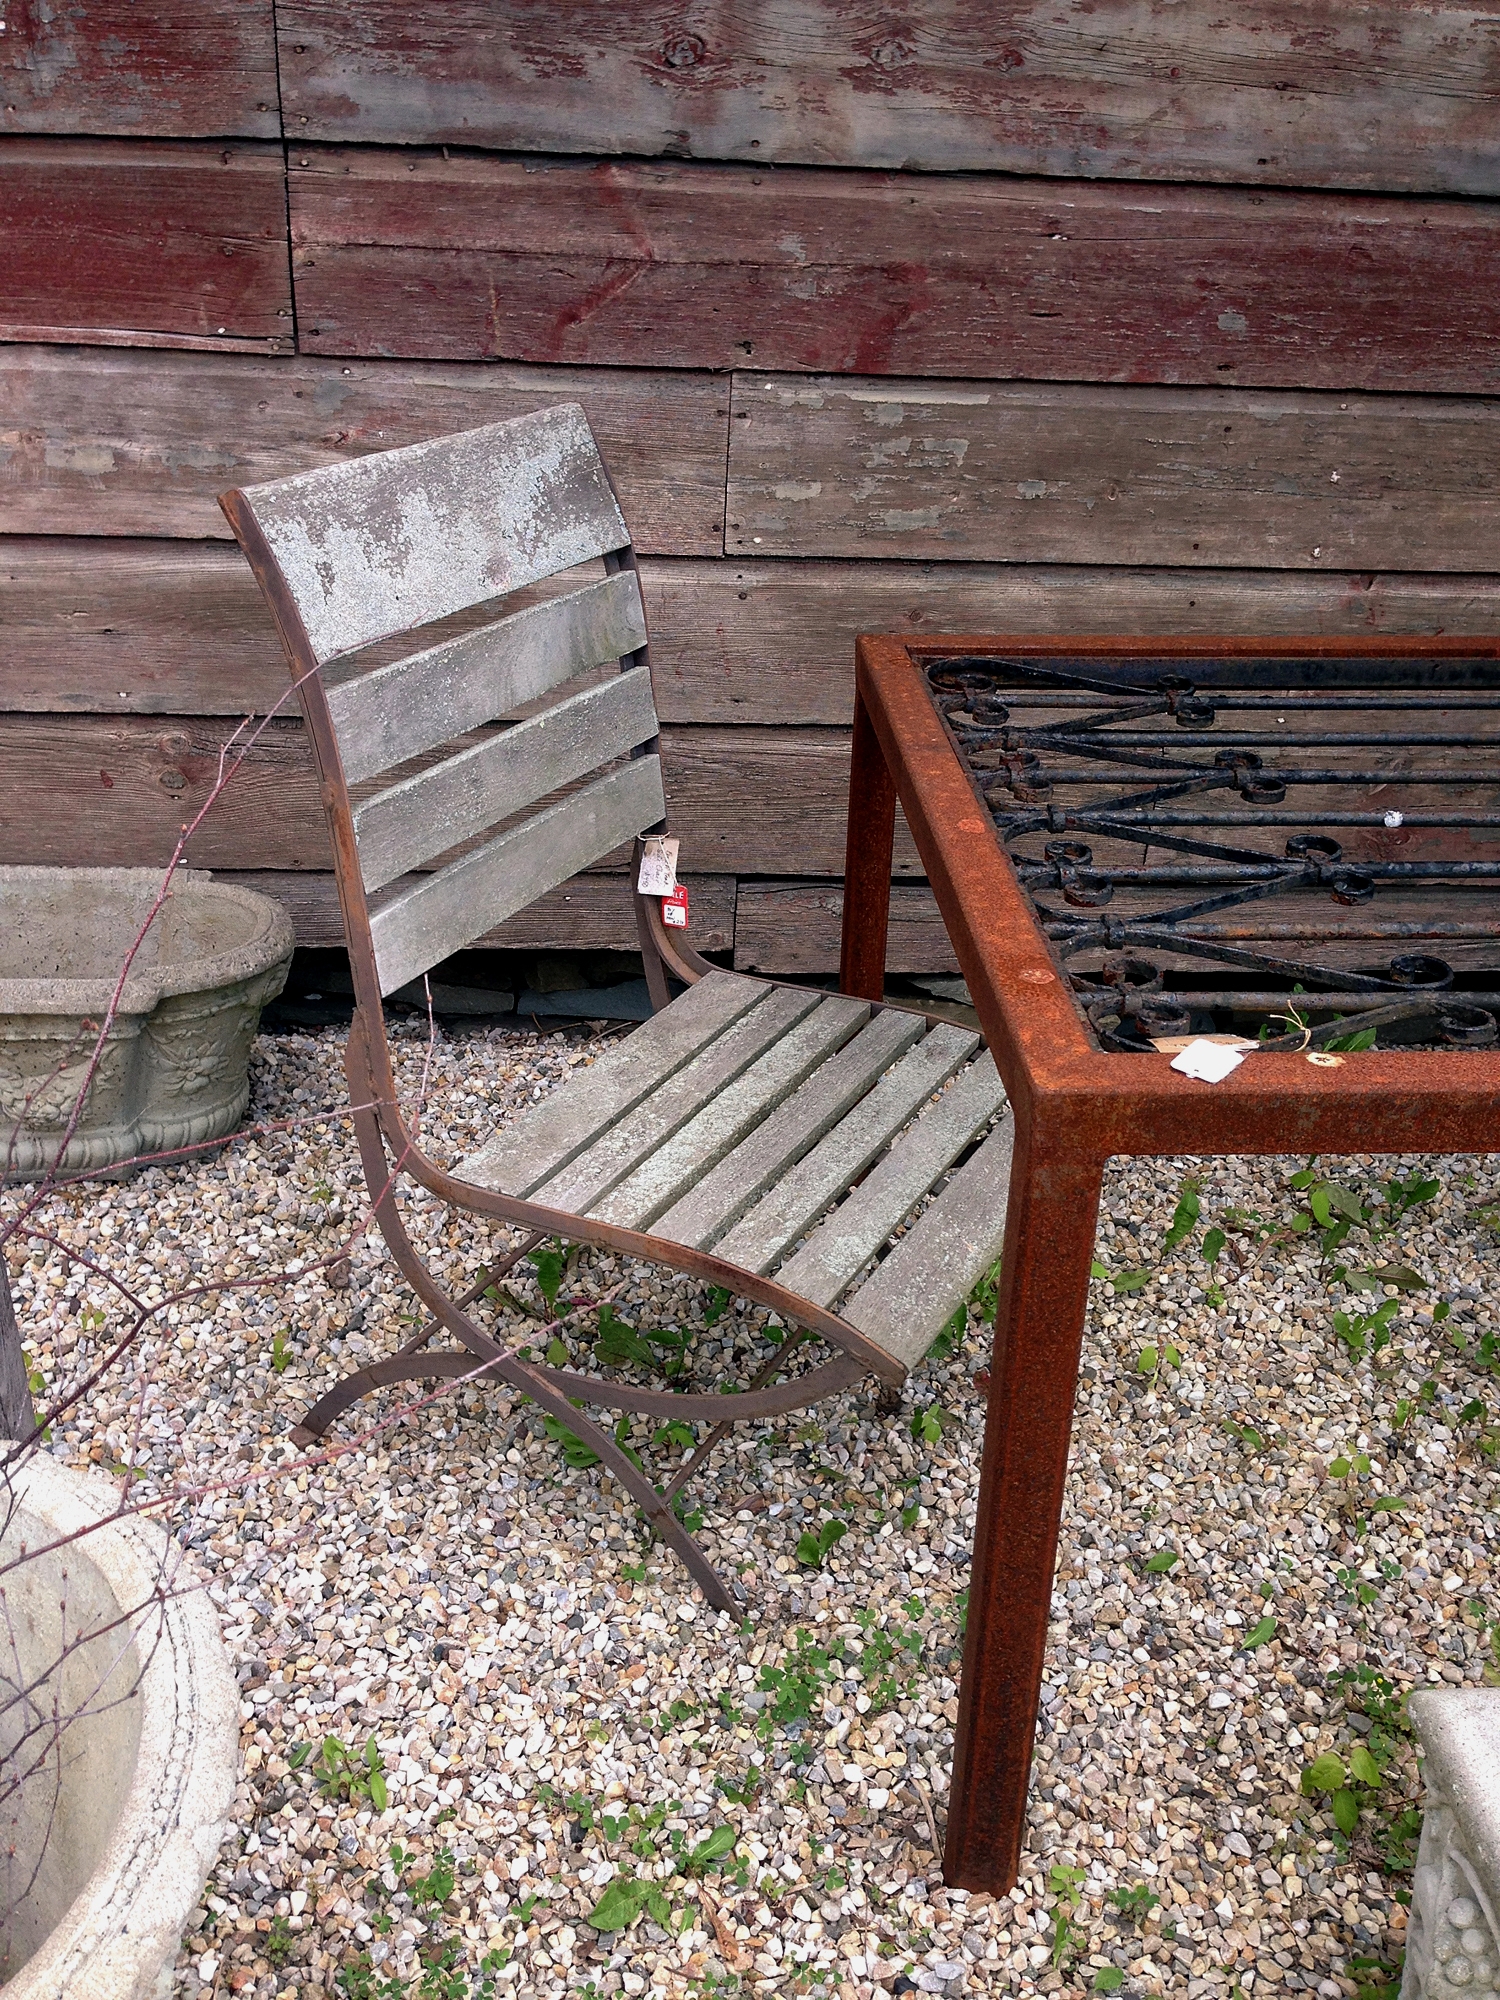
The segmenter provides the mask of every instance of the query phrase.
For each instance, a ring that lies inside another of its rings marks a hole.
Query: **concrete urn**
[[[8,1628],[0,1655],[0,1794],[6,1837],[0,1844],[0,1981],[9,2000],[167,2000],[180,1939],[221,1844],[234,1795],[238,1760],[239,1695],[213,1608],[177,1546],[158,1528],[138,1519],[110,1520],[120,1502],[114,1484],[60,1466],[40,1450],[11,1468],[0,1537],[0,1613]]]
[[[139,1154],[160,1155],[227,1135],[241,1122],[248,1099],[248,1057],[262,1007],[281,991],[294,947],[292,924],[281,906],[267,897],[199,871],[180,871],[134,956],[79,1120],[59,1163],[58,1154],[125,960],[162,886],[159,870],[0,866],[0,1114],[6,1179],[40,1176],[56,1163],[70,1172],[104,1169]]]

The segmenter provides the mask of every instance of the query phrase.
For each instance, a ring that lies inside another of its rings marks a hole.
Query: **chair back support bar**
[[[280,620],[319,762],[351,948],[356,960],[368,939],[371,983],[384,997],[665,818],[644,613],[628,532],[581,407],[563,404],[511,422],[335,465],[224,496],[223,505],[268,596],[285,611]],[[326,688],[321,665],[603,558],[607,575]],[[611,661],[621,671],[505,728],[492,726]],[[441,864],[371,909],[366,898],[435,861]],[[590,776],[594,780],[515,825],[515,815]],[[353,803],[348,792],[388,771],[394,781]],[[427,768],[397,770],[421,757]]]
[[[659,823],[665,813],[660,758],[654,754],[632,761],[423,879],[370,913],[370,926],[382,995],[394,991],[630,839],[643,827]]]
[[[626,657],[646,646],[646,628],[636,576],[628,569],[327,689],[328,707],[338,739],[345,780],[352,786],[479,724],[534,701],[573,674]]]

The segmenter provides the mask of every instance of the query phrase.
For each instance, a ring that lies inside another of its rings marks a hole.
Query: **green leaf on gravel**
[[[1370,1750],[1363,1744],[1357,1744],[1350,1750],[1349,1763],[1352,1776],[1367,1787],[1377,1787],[1381,1782],[1381,1772]]]
[[[1301,1789],[1305,1795],[1334,1792],[1345,1786],[1347,1775],[1343,1762],[1336,1754],[1329,1752],[1320,1756],[1303,1771]]]
[[[1347,1789],[1342,1789],[1333,1794],[1332,1809],[1335,1822],[1341,1832],[1347,1837],[1354,1833],[1359,1820],[1359,1806],[1355,1795]]]
[[[1150,1281],[1151,1272],[1144,1270],[1119,1272],[1113,1275],[1111,1281],[1113,1291],[1117,1294],[1139,1291]]]
[[[1429,1289],[1429,1283],[1417,1272],[1407,1267],[1389,1264],[1383,1264],[1371,1268],[1366,1275],[1382,1284],[1392,1285],[1403,1291],[1419,1291]]]
[[[1277,1621],[1274,1616],[1267,1615],[1259,1620],[1246,1635],[1243,1644],[1245,1651],[1253,1650],[1266,1643],[1274,1636],[1277,1626]]]
[[[1119,1991],[1124,1982],[1124,1973],[1117,1966],[1105,1966],[1098,1969],[1094,1983],[1094,1990],[1099,1993],[1113,1993]]]
[[[1168,1572],[1179,1560],[1178,1552],[1170,1549],[1160,1549],[1145,1561],[1144,1568],[1149,1573],[1160,1574]]]
[[[632,1877],[620,1876],[610,1882],[586,1920],[594,1930],[606,1933],[625,1929],[636,1920],[652,1892],[652,1886]]]
[[[1196,1226],[1200,1215],[1200,1199],[1196,1186],[1190,1180],[1185,1186],[1175,1208],[1173,1218],[1163,1242],[1164,1251],[1174,1249],[1187,1237]]]
[[[1227,1240],[1225,1232],[1220,1228],[1214,1227],[1205,1232],[1201,1248],[1204,1260],[1211,1265],[1215,1263],[1222,1252]]]

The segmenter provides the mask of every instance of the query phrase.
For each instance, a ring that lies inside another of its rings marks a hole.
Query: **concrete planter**
[[[136,958],[78,1126],[61,1165],[72,1171],[104,1168],[140,1153],[163,1153],[223,1136],[236,1128],[248,1102],[247,1059],[262,1007],[282,989],[294,944],[291,922],[278,903],[200,872],[182,872]],[[52,1165],[83,1079],[95,1035],[83,1024],[103,1020],[126,954],[161,884],[156,870],[0,867],[0,1137],[0,1168],[9,1179],[39,1175]]]
[[[1412,1694],[1408,1707],[1424,1752],[1423,1771],[1427,1794],[1413,1890],[1402,2000],[1491,2000],[1500,1993],[1500,1689],[1423,1689]]]
[[[0,1974],[8,2000],[165,2000],[181,1935],[220,1846],[234,1793],[238,1752],[238,1694],[213,1609],[163,1532],[147,1523],[113,1524],[11,1571],[3,1584],[9,1627],[0,1682],[0,1771],[28,1769],[26,1719],[53,1712],[53,1695],[71,1719],[59,1737],[60,1753],[6,1799],[7,1840],[14,1854],[0,1860],[0,1904],[5,1913]],[[0,1561],[52,1542],[114,1512],[117,1490],[96,1476],[69,1471],[39,1452],[14,1473],[15,1508],[0,1542]],[[34,1705],[14,1698],[15,1685],[46,1675]],[[58,1668],[65,1620],[68,1641],[85,1634]]]

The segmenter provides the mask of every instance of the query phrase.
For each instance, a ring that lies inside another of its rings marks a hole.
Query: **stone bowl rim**
[[[290,916],[279,902],[257,890],[214,878],[209,870],[180,870],[168,895],[207,898],[234,903],[257,920],[251,935],[240,943],[211,954],[195,954],[145,968],[128,979],[120,995],[116,1018],[149,1015],[161,1000],[214,991],[255,977],[292,955],[296,936]],[[114,993],[118,968],[84,978],[56,978],[43,975],[0,977],[0,1015],[16,1019],[104,1015]],[[17,865],[0,867],[0,895],[7,889],[84,881],[131,891],[149,902],[160,888],[163,871],[154,869],[88,868]]]
[[[159,1974],[175,1958],[188,1916],[198,1901],[226,1832],[237,1783],[239,1755],[239,1693],[217,1618],[202,1579],[161,1527],[138,1516],[110,1522],[118,1506],[118,1491],[101,1477],[58,1463],[39,1447],[12,1469],[15,1492],[28,1510],[65,1535],[98,1520],[107,1522],[74,1545],[99,1571],[118,1602],[135,1603],[148,1596],[170,1558],[180,1588],[169,1594],[140,1680],[141,1730],[130,1785],[98,1863],[48,1937],[4,1985],[5,2000],[145,2000],[159,1990]]]

